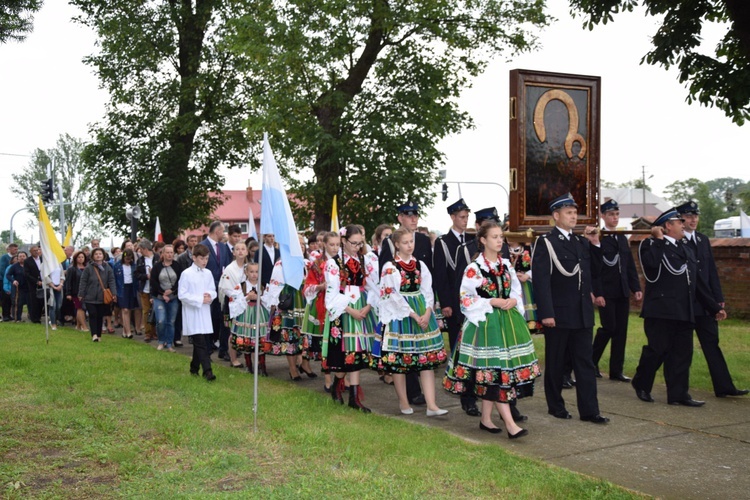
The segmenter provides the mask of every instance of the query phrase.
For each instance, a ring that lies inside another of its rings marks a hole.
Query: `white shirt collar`
[[[686,230],[684,230],[684,234],[686,238],[688,241],[693,240],[695,240],[695,234],[694,232],[690,232]]]
[[[461,239],[461,237],[463,234],[465,239],[465,231],[464,233],[460,233],[452,227],[451,230],[451,231],[456,237],[460,242]]]
[[[571,233],[571,232],[564,229],[558,226],[557,229],[568,239],[570,239]]]
[[[672,237],[665,234],[664,237],[666,239],[673,244],[677,245],[676,244],[676,242],[675,238]]]

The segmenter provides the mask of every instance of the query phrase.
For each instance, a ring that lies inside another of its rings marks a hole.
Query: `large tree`
[[[501,1],[443,0],[374,0],[359,2],[344,0],[289,0],[270,2],[263,10],[263,18],[250,13],[234,24],[236,49],[253,65],[246,67],[263,85],[265,91],[253,97],[258,113],[248,118],[248,129],[254,137],[268,130],[283,172],[287,175],[307,220],[313,215],[316,231],[329,228],[332,197],[337,194],[342,222],[358,222],[367,226],[395,220],[395,206],[408,200],[430,206],[438,168],[445,160],[436,143],[447,135],[472,126],[472,118],[458,107],[457,98],[494,55],[530,50],[536,41],[530,31],[547,23],[542,0]]]
[[[99,53],[87,58],[86,62],[94,67],[103,86],[111,94],[104,121],[93,126],[94,142],[84,151],[84,160],[91,177],[94,203],[106,224],[127,234],[126,205],[140,204],[143,209],[142,227],[152,227],[158,215],[166,240],[181,230],[203,224],[223,199],[210,193],[220,191],[223,181],[218,169],[223,166],[237,167],[246,164],[248,139],[242,124],[250,111],[247,105],[251,81],[238,71],[237,56],[224,49],[227,20],[255,11],[256,2],[240,0],[70,0],[83,12],[78,21],[93,28],[98,36]]]
[[[88,186],[89,182],[84,173],[80,159],[84,146],[82,141],[67,134],[63,134],[58,139],[54,148],[46,150],[37,149],[32,153],[30,162],[21,172],[12,174],[13,183],[10,187],[12,192],[26,204],[34,214],[34,220],[29,222],[29,226],[36,227],[38,218],[38,203],[42,182],[48,178],[48,166],[54,165],[52,176],[54,183],[54,200],[45,206],[53,226],[59,234],[66,232],[59,226],[60,214],[58,185],[62,185],[66,226],[73,225],[73,243],[79,245],[93,236],[101,236],[102,230],[91,209]]]
[[[586,16],[585,26],[592,30],[595,24],[606,24],[614,19],[613,15],[622,12],[631,12],[640,5],[644,5],[647,15],[658,17],[660,25],[652,38],[653,48],[643,57],[642,62],[667,68],[677,65],[679,81],[688,87],[688,103],[696,101],[705,106],[715,106],[724,111],[736,124],[741,125],[750,117],[750,3],[746,0],[694,0],[686,1],[664,0],[569,0],[574,13]],[[703,27],[710,23],[727,23],[726,33],[714,49],[712,56],[701,47]]]
[[[693,178],[674,182],[665,188],[665,194],[668,200],[676,206],[691,200],[697,201],[701,213],[700,226],[699,230],[713,236],[713,227],[716,220],[739,214],[739,209],[742,208],[743,193],[750,189],[750,184],[740,179],[734,178],[718,178],[706,182]]]
[[[0,44],[10,41],[23,41],[27,34],[31,33],[33,26],[33,14],[41,8],[42,4],[42,0],[0,0]]]

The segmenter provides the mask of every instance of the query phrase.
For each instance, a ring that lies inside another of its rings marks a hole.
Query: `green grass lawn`
[[[260,380],[259,433],[252,432],[252,376],[217,365],[218,382],[211,384],[188,374],[188,358],[108,335],[99,344],[91,343],[89,335],[62,328],[52,333],[49,345],[38,325],[1,324],[0,333],[0,486],[6,498],[209,497],[238,494],[248,498],[380,498],[491,497],[510,496],[524,498],[630,498],[633,494],[611,484],[508,453],[499,446],[473,444],[438,429],[420,426],[381,416],[361,414],[335,404],[321,394],[275,379]]]

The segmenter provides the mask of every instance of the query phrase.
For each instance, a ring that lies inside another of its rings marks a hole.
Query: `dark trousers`
[[[732,392],[736,389],[729,372],[728,367],[719,344],[719,332],[718,323],[713,317],[707,316],[695,316],[695,330],[708,366],[713,385],[714,391],[716,395]]]
[[[448,331],[450,349],[451,353],[456,348],[458,337],[462,324],[462,315],[457,312],[457,308],[453,308],[453,313],[450,317],[444,318]]]
[[[104,318],[108,315],[109,308],[106,304],[85,303],[89,316],[89,328],[92,337],[101,335]]]
[[[210,308],[213,331],[211,335],[212,340],[212,344],[209,348],[213,351],[213,342],[220,340],[220,336],[223,322],[223,316],[218,298],[213,300]]]
[[[198,334],[190,336],[193,346],[193,355],[190,364],[190,372],[197,375],[202,367],[204,377],[207,374],[212,372],[210,355],[213,342],[212,338],[212,334]]]
[[[419,376],[418,372],[410,372],[406,374],[406,387],[407,397],[408,401],[412,401],[415,398],[422,394]]]
[[[593,342],[593,362],[597,366],[611,338],[611,344],[609,370],[610,377],[621,375],[623,371],[627,335],[629,308],[629,298],[606,298],[606,306],[599,308],[601,327],[597,329]]]
[[[177,315],[175,320],[174,339],[176,341],[181,341],[182,337],[182,309],[181,302],[178,301],[178,306]]]
[[[6,293],[3,291],[0,292],[1,296],[2,312],[2,317],[3,321],[11,321],[11,293]]]
[[[576,379],[576,391],[578,411],[581,417],[591,417],[599,414],[595,370],[592,358],[592,328],[570,329],[545,327],[544,331],[545,339],[545,367],[544,382],[546,399],[550,413],[560,413],[565,411],[565,403],[562,394],[563,372],[566,359],[566,350],[568,351]]]
[[[649,344],[643,347],[636,373],[632,381],[633,387],[637,390],[642,390],[650,393],[653,387],[655,375],[661,365],[664,364],[664,376],[667,387],[668,403],[690,399],[689,391],[689,373],[693,351],[693,324],[689,322],[671,319],[644,318],[644,330]]]
[[[37,323],[41,322],[41,317],[43,305],[42,299],[37,298],[36,291],[36,287],[32,287],[28,292],[27,304],[29,320],[32,322]]]
[[[11,311],[11,316],[13,320],[18,321],[22,321],[22,314],[24,305],[27,305],[28,291],[23,289],[19,290],[15,287],[12,287],[11,300],[12,304]]]

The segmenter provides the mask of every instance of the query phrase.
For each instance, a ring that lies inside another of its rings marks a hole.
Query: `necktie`
[[[216,258],[219,265],[220,268],[221,266],[221,258],[219,250],[219,245],[217,242],[215,245]]]
[[[465,243],[464,239],[464,235],[463,232],[460,236],[460,243],[463,244]]]

